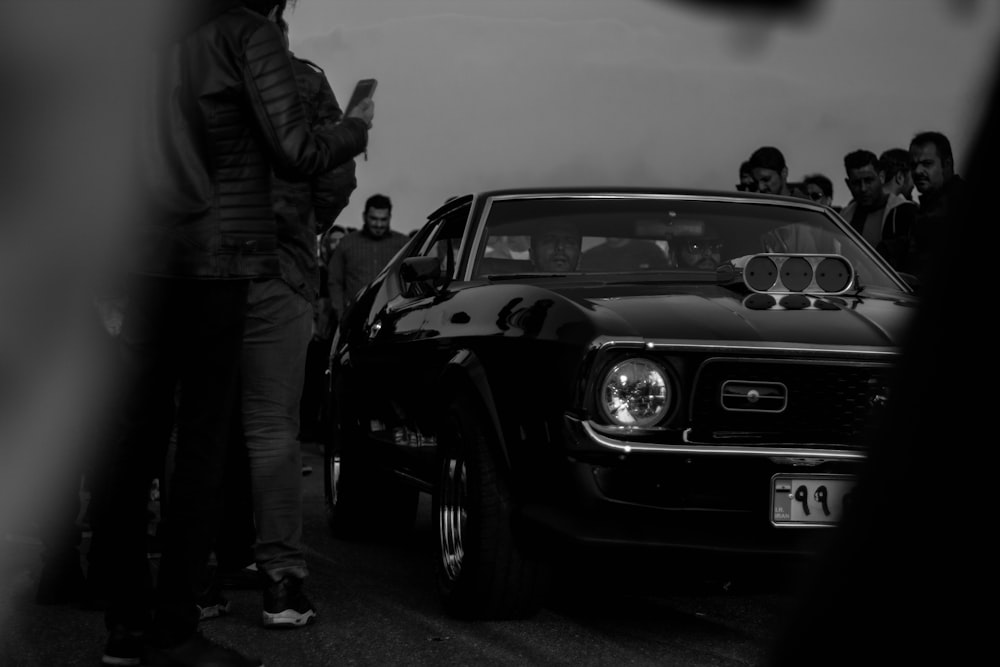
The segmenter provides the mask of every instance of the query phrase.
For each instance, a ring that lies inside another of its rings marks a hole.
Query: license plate
[[[843,518],[845,509],[849,505],[856,480],[853,476],[835,475],[777,475],[772,478],[772,524],[782,526],[837,525]]]

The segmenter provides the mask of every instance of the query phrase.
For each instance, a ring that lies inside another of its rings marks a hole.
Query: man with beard
[[[954,159],[950,142],[946,136],[938,132],[920,132],[911,140],[909,149],[913,162],[913,183],[920,195],[917,216],[913,233],[913,243],[904,270],[919,277],[923,273],[933,243],[956,224],[955,212],[961,208],[968,194],[965,180],[954,172]]]
[[[680,236],[671,241],[671,246],[676,248],[677,263],[679,268],[706,270],[715,270],[721,263],[722,239],[705,226],[697,236]]]
[[[915,214],[915,207],[900,194],[890,194],[885,188],[885,173],[876,155],[871,151],[860,149],[845,155],[844,162],[847,177],[845,181],[853,196],[852,201],[841,211],[841,215],[891,264],[898,269],[902,270],[909,247]]]
[[[331,255],[328,271],[328,282],[331,307],[338,318],[342,319],[359,291],[373,280],[398,251],[405,245],[409,238],[405,235],[390,229],[392,203],[388,196],[376,194],[368,198],[364,208],[362,229],[345,236]]]
[[[531,262],[537,271],[549,273],[556,273],[576,271],[581,252],[582,236],[575,224],[562,221],[554,221],[539,227],[532,236],[530,251]]]

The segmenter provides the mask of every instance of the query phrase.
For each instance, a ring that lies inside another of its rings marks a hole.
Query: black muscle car
[[[577,188],[488,191],[447,200],[346,311],[335,339],[329,365],[334,429],[326,449],[325,479],[331,529],[339,536],[390,536],[413,526],[420,492],[431,493],[437,582],[447,611],[462,617],[506,618],[529,615],[538,608],[555,554],[607,549],[775,557],[808,555],[850,509],[851,490],[866,456],[870,431],[888,398],[901,343],[919,301],[905,281],[834,211],[806,200],[730,192]]]

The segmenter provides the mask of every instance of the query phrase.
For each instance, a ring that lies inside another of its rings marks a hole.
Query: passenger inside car
[[[535,270],[543,272],[567,272],[576,271],[581,254],[582,236],[579,230],[575,224],[558,220],[551,220],[542,224],[532,233],[530,252],[530,259]]]

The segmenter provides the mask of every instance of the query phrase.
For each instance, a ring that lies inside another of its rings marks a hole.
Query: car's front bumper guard
[[[765,443],[743,444],[694,442],[691,438],[692,430],[674,431],[604,426],[566,414],[564,421],[567,432],[567,446],[572,450],[592,452],[597,451],[626,453],[647,452],[682,455],[735,456],[764,457],[802,464],[835,460],[854,461],[867,459],[867,453],[863,451],[835,448],[819,444],[806,446],[801,443]]]

